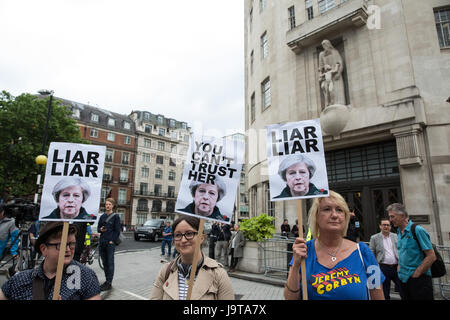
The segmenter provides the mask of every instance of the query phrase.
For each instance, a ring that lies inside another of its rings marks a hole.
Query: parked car
[[[153,219],[145,222],[143,226],[137,227],[134,232],[134,237],[135,241],[139,241],[141,239],[148,239],[156,242],[162,239],[162,233],[165,227],[165,220],[163,219]]]

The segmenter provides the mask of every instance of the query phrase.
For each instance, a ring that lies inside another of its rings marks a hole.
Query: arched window
[[[139,199],[138,201],[138,205],[137,210],[140,211],[148,211],[148,201],[144,199]]]
[[[171,200],[169,200],[168,202],[167,200],[166,207],[166,212],[174,212],[175,206],[175,202]]]
[[[161,212],[162,205],[162,201],[160,200],[153,200],[152,207],[152,212]]]

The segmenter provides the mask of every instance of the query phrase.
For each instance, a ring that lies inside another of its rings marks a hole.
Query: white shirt
[[[391,239],[389,235],[387,237],[382,234],[383,238],[384,253],[384,257],[382,263],[387,264],[398,264],[398,262],[395,256],[394,251],[393,245]]]

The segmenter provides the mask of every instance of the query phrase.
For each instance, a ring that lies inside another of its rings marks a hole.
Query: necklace
[[[343,242],[343,238],[341,242],[335,251],[336,252],[332,253],[328,252],[325,246],[318,240],[318,242],[323,249],[324,249],[325,253],[327,253],[331,258],[332,262],[335,262],[337,260],[336,256],[342,245],[344,241]]]

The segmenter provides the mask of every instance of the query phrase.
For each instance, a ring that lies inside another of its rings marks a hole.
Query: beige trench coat
[[[223,267],[214,260],[204,256],[204,262],[194,282],[191,300],[233,300],[235,299],[232,285],[227,273]],[[172,267],[169,275],[166,281],[164,281],[166,270],[169,266],[169,262],[163,265],[155,282],[152,290],[150,300],[179,300],[178,279],[178,268],[176,262]]]

